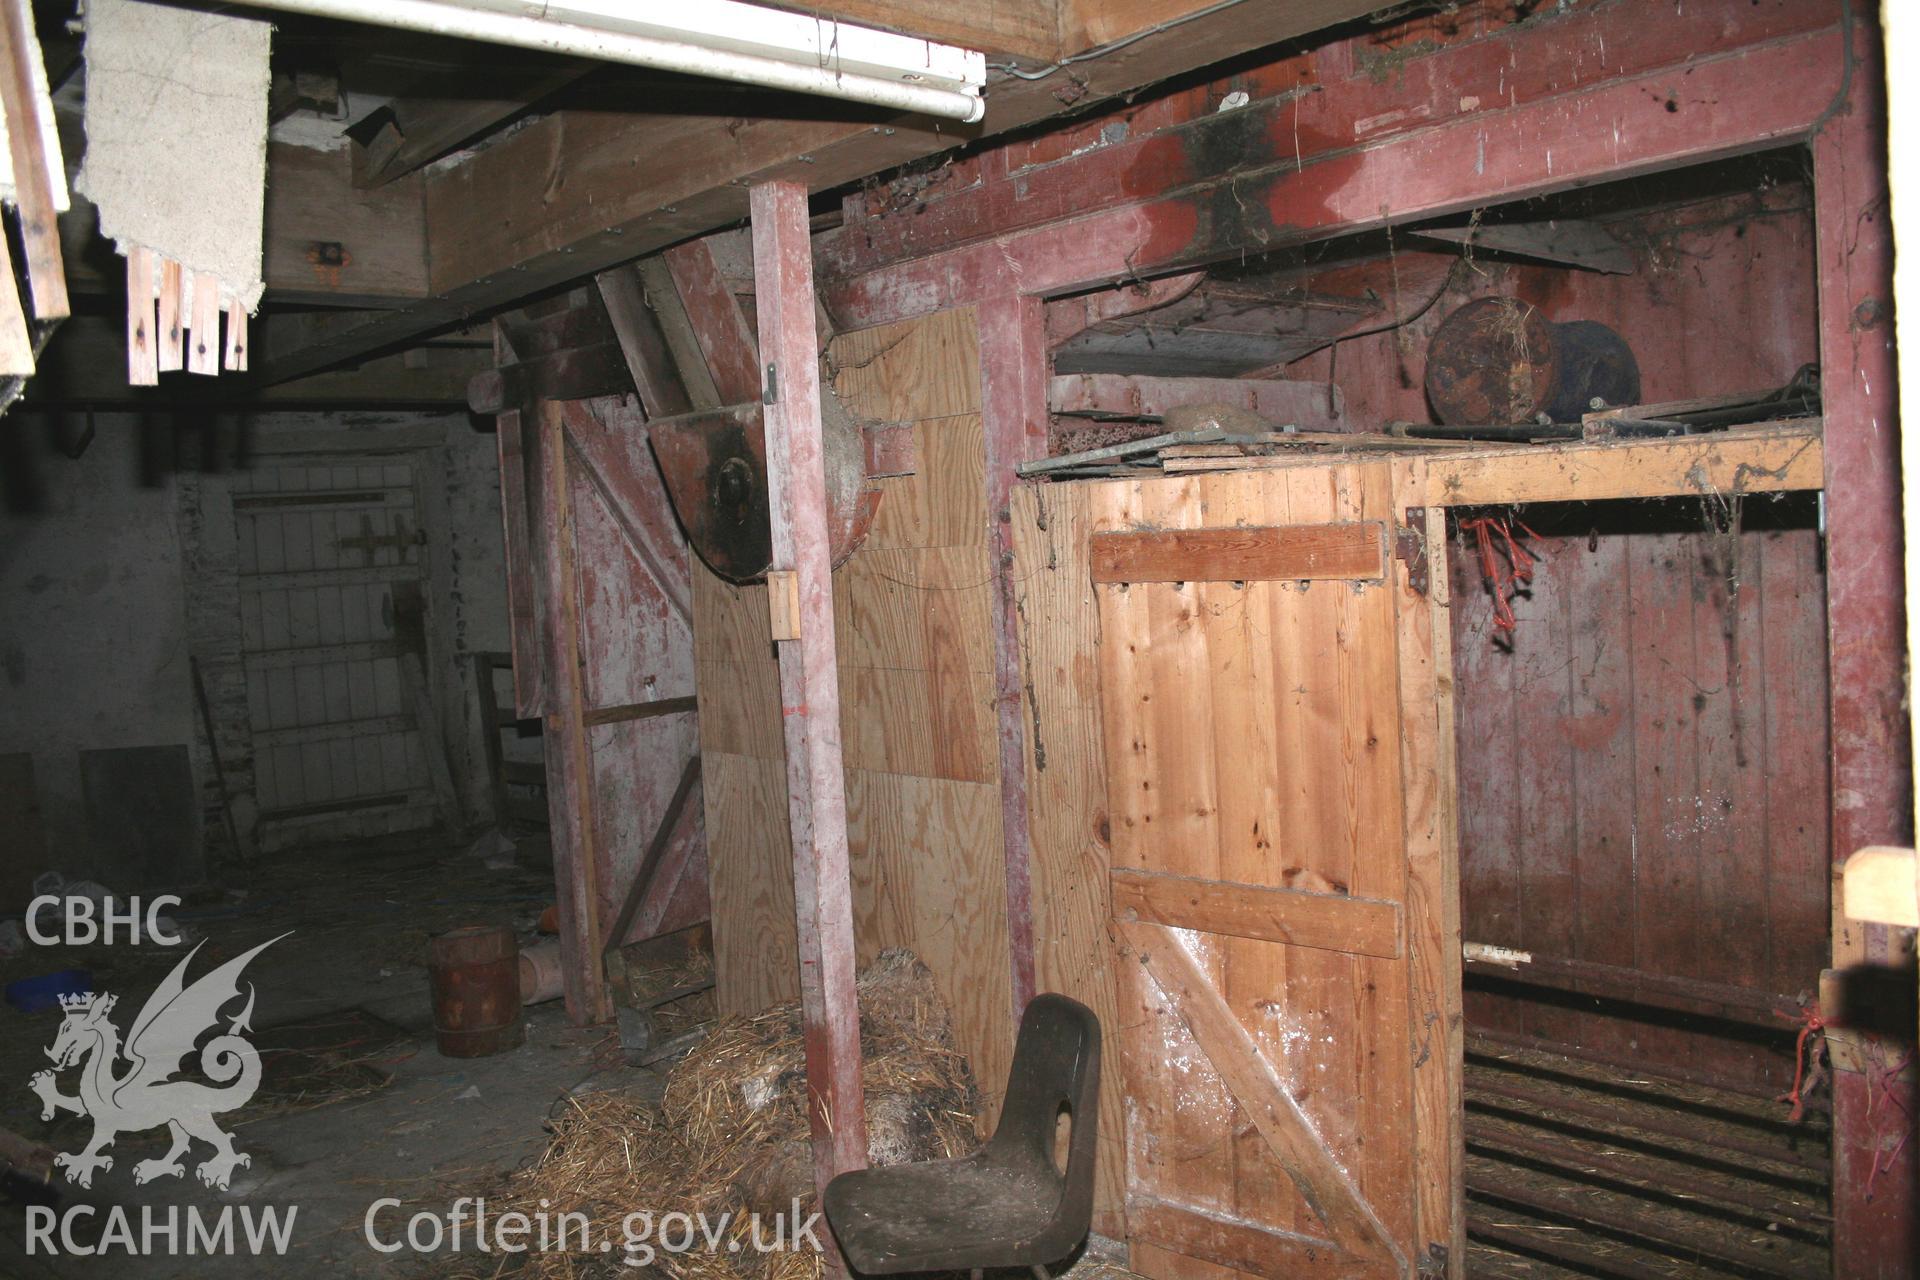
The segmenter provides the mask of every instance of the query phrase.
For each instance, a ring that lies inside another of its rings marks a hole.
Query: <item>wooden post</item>
[[[982,405],[988,533],[993,567],[992,620],[994,643],[994,681],[1013,1020],[1016,1025],[1036,990],[1032,909],[1031,854],[1017,608],[1014,590],[1010,499],[1019,463],[1045,456],[1047,440],[1047,353],[1043,303],[1039,298],[1010,293],[978,307],[982,380]]]
[[[0,1],[0,97],[7,121],[16,199],[34,317],[43,322],[66,318],[70,311],[57,223],[57,213],[45,146],[45,126],[34,84],[33,63],[41,54],[34,30],[31,4],[23,0]]]
[[[1831,855],[1839,863],[1864,846],[1911,844],[1913,790],[1909,724],[1905,708],[1905,615],[1897,393],[1892,315],[1892,259],[1879,47],[1869,14],[1856,13],[1851,99],[1822,122],[1812,141],[1826,472],[1825,492],[1832,810]],[[1911,1083],[1870,1079],[1843,1029],[1834,1032],[1834,1274],[1841,1279],[1914,1277],[1920,1241],[1915,1222],[1916,1154],[1912,1135],[1897,1118],[1915,1105]],[[1836,919],[1835,969],[1895,962],[1891,932],[1885,927]],[[1888,1045],[1891,1061],[1911,1046]],[[1877,1095],[1890,1088],[1903,1095],[1894,1101]]]
[[[566,403],[539,399],[534,417],[539,438],[537,473],[543,507],[535,524],[544,568],[542,615],[547,660],[545,736],[550,817],[565,998],[570,1019],[577,1024],[601,1022],[612,1017],[611,999],[605,982],[598,911],[596,834],[593,766],[585,722],[585,695],[581,668],[579,598],[565,418]]]
[[[849,860],[812,272],[806,189],[797,183],[774,182],[753,186],[750,195],[760,353],[763,367],[773,572],[792,573],[798,602],[799,638],[777,643],[787,769],[809,1106],[816,1184],[821,1191],[836,1174],[866,1166],[866,1143]]]

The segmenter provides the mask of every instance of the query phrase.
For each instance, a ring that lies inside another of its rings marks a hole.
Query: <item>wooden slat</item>
[[[688,806],[688,800],[700,777],[701,759],[695,754],[689,759],[641,860],[613,925],[606,933],[604,955],[610,957],[624,944],[641,904],[647,897],[659,870],[662,859]]]
[[[179,262],[164,257],[160,262],[160,278],[158,302],[159,314],[157,334],[158,351],[157,364],[159,372],[179,371],[184,368],[184,343],[186,319],[181,310],[183,291],[183,270]]]
[[[1178,1206],[1145,1195],[1127,1199],[1127,1226],[1130,1239],[1255,1276],[1303,1277],[1307,1280],[1356,1280],[1397,1275],[1388,1265],[1378,1260],[1357,1258],[1316,1238],[1275,1231],[1249,1222]]]
[[[1462,1039],[1461,914],[1453,693],[1455,678],[1450,631],[1438,609],[1425,602],[1449,600],[1445,510],[1427,504],[1427,463],[1415,461],[1396,464],[1392,498],[1396,509],[1425,508],[1421,533],[1431,551],[1425,601],[1412,597],[1406,563],[1397,563],[1392,584],[1403,605],[1396,612],[1407,877],[1405,921],[1409,959],[1413,1066],[1415,1241],[1432,1257],[1435,1244],[1446,1250],[1454,1275],[1463,1274],[1466,1243],[1462,1179],[1464,1115],[1461,1087]]]
[[[47,130],[35,84],[34,62],[41,54],[34,33],[30,0],[0,0],[0,46],[4,47],[4,62],[0,62],[0,103],[4,103],[19,223],[34,316],[43,322],[65,319],[70,313],[55,202],[45,146]]]
[[[1106,1027],[1117,1027],[1119,1015],[1105,927],[1109,912],[1099,889],[1109,868],[1106,772],[1098,698],[1088,696],[1083,679],[1091,656],[1098,651],[1099,615],[1086,564],[1089,485],[1019,486],[1012,495],[1015,600],[1021,638],[1023,717],[1030,727],[1025,760],[1036,920],[1036,980],[1041,989],[1071,995],[1091,1007]],[[1120,1081],[1122,1053],[1103,1054],[1094,1229],[1111,1238],[1124,1238],[1125,1100]]]
[[[537,404],[534,429],[540,432],[537,477],[543,504],[536,535],[544,572],[541,579],[541,615],[546,661],[546,759],[548,770],[548,808],[558,889],[557,902],[562,950],[562,974],[569,1018],[580,1025],[610,1018],[612,1006],[602,963],[602,934],[598,908],[597,809],[591,744],[584,716],[580,602],[575,521],[565,437],[567,405],[543,400]]]
[[[1111,872],[1113,907],[1116,918],[1307,947],[1393,959],[1403,954],[1401,908],[1396,902],[1263,887],[1121,868]]]
[[[420,656],[412,652],[403,652],[398,660],[401,681],[420,740],[421,750],[443,821],[450,831],[462,826],[458,797],[453,783],[444,734]]]
[[[694,406],[671,352],[659,318],[648,299],[637,264],[628,264],[600,273],[596,278],[599,294],[620,345],[648,421],[689,413]]]
[[[984,510],[992,564],[1006,564],[1012,559],[1012,528],[1006,516],[1018,465],[1043,455],[1047,445],[1046,351],[1043,303],[1037,298],[1011,295],[983,303],[978,309],[984,454]],[[1016,1027],[1035,991],[1034,931],[1031,880],[1031,845],[1024,762],[1026,724],[1021,713],[1018,631],[1012,576],[997,572],[991,576],[994,694],[1002,808],[1003,854],[1013,999],[1009,1018]]]
[[[694,711],[698,700],[692,696],[659,699],[651,702],[588,709],[584,714],[583,722],[591,727]]]
[[[225,334],[223,367],[229,371],[245,371],[248,366],[247,356],[249,343],[247,338],[248,318],[246,310],[235,301],[225,307]]]
[[[192,307],[186,353],[187,372],[215,377],[219,371],[221,354],[220,331],[220,287],[218,278],[209,272],[194,272],[192,282],[193,288]]]
[[[691,623],[689,549],[674,518],[660,472],[649,450],[643,422],[638,414],[610,409],[603,413],[579,415],[570,424],[566,439],[570,463],[590,481],[621,530],[631,551],[640,560],[664,599],[685,622]]]
[[[153,386],[158,384],[158,342],[156,331],[158,272],[156,255],[138,244],[128,247],[126,279],[128,382],[136,386]]]
[[[1097,533],[1092,540],[1091,571],[1095,583],[1186,582],[1244,582],[1322,579],[1378,579],[1385,574],[1384,526],[1378,520],[1328,524]]]
[[[526,428],[521,410],[515,409],[497,415],[496,426],[500,473],[509,624],[516,713],[523,718],[545,715],[544,639],[536,577],[540,551],[533,540],[530,518],[530,480],[537,475],[537,433]]]
[[[663,255],[722,404],[752,403],[762,399],[762,376],[756,338],[715,261],[711,244],[703,238],[677,246]]]
[[[1360,1195],[1350,1175],[1334,1158],[1266,1056],[1216,990],[1208,974],[1167,928],[1147,923],[1115,921],[1116,940],[1151,975],[1298,1188],[1303,1198],[1327,1227],[1335,1245],[1357,1257],[1389,1262],[1397,1273],[1406,1263],[1381,1222]]]
[[[1722,433],[1646,441],[1552,445],[1449,455],[1432,463],[1431,501],[1451,506],[1812,490],[1824,487],[1822,432],[1817,419],[1787,424],[1734,429]]]
[[[11,250],[4,235],[0,235],[0,376],[29,377],[35,372],[34,352],[20,297],[14,282],[14,272]]]

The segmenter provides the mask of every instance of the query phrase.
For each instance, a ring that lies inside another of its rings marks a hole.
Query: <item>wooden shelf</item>
[[[1459,506],[1682,496],[1728,495],[1820,489],[1825,486],[1821,420],[1797,419],[1698,435],[1656,439],[1573,442],[1438,453],[1432,456],[1431,487],[1436,505]]]

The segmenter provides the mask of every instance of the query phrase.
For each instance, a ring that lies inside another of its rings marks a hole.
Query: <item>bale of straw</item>
[[[773,1214],[811,1213],[814,1204],[801,1015],[795,1002],[746,1018],[724,1018],[705,1041],[671,1070],[658,1112],[618,1091],[568,1099],[550,1125],[554,1134],[545,1153],[488,1197],[489,1212],[580,1211],[594,1224],[595,1238],[619,1239],[622,1220],[633,1212],[731,1214],[729,1238],[741,1247],[658,1255],[650,1267],[671,1280],[818,1280],[821,1260],[809,1249],[764,1254],[751,1246],[755,1212],[769,1232]],[[930,972],[907,950],[884,952],[857,977],[871,1164],[963,1156],[978,1147],[978,1095],[967,1060],[955,1046],[950,1013],[934,989]],[[500,1255],[452,1259],[438,1274],[449,1277],[589,1277],[635,1275],[617,1248],[610,1256],[556,1252],[515,1255],[503,1270]]]

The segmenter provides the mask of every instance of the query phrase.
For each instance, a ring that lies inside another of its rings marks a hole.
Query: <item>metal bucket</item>
[[[520,1046],[524,1040],[518,947],[512,930],[506,926],[466,926],[438,936],[430,944],[429,974],[438,1051],[444,1056],[459,1058],[485,1057]]]

